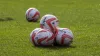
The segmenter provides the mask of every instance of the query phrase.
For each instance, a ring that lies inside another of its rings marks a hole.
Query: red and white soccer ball
[[[64,45],[68,46],[72,43],[74,35],[73,37],[73,35],[72,31],[70,29],[66,28],[58,28],[58,33],[56,37],[56,41],[58,45]]]
[[[30,22],[34,22],[38,21],[38,20],[40,17],[40,12],[35,8],[30,8],[27,10],[25,16],[26,14],[26,19]]]
[[[57,17],[51,14],[47,14],[43,16],[40,21],[40,27],[44,29],[48,29],[53,32],[56,31],[56,27],[58,27],[58,19],[56,18]]]
[[[41,28],[37,29],[36,29],[32,31],[30,35],[32,43],[37,46],[52,46],[54,42],[54,40],[53,33],[45,29],[39,29]]]

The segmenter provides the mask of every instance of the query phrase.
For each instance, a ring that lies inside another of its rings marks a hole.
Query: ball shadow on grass
[[[10,21],[14,20],[14,19],[10,17],[6,17],[4,18],[0,18],[0,21]]]
[[[49,49],[56,50],[69,48],[76,48],[76,46],[71,46],[73,45],[67,46],[54,45],[55,46],[32,46],[38,48]]]
[[[27,22],[32,23],[40,23],[40,20],[34,21],[28,21],[27,19]]]

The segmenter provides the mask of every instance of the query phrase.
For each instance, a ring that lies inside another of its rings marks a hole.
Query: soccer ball
[[[36,46],[52,46],[54,42],[54,37],[53,33],[48,30],[44,29],[36,29],[32,31],[30,35],[32,43]]]
[[[32,35],[34,37],[39,30],[41,30],[41,28],[37,28],[33,30],[30,34],[30,41],[34,44],[32,40]]]
[[[57,27],[58,27],[58,19],[56,18],[57,17],[51,14],[47,14],[43,16],[40,21],[40,27],[44,29],[48,29],[53,32],[55,32]]]
[[[72,43],[73,39],[73,34],[71,30],[67,28],[58,28],[58,33],[56,37],[56,43],[59,45],[64,45],[68,46]]]
[[[40,17],[40,12],[35,8],[30,8],[26,11],[26,15],[25,13],[27,21],[32,22],[36,22]]]

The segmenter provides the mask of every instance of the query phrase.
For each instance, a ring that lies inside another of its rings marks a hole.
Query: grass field
[[[100,0],[0,0],[0,56],[100,56]],[[46,14],[51,13],[49,14],[54,14],[58,18],[60,23],[60,27],[66,27],[72,30],[72,31],[74,35],[74,41],[71,47],[60,47],[56,46],[52,47],[35,47],[30,41],[29,35],[32,30],[39,27],[39,21],[35,23],[30,22],[32,23],[26,21],[25,16],[25,14],[26,10],[30,7],[35,7],[40,11],[41,15],[41,17]]]

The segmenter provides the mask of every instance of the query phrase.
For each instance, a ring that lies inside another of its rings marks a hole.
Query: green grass
[[[0,56],[100,56],[100,1],[98,0],[64,0],[8,0],[0,0]],[[60,24],[60,27],[66,27],[72,30],[72,31],[74,35],[74,41],[72,45],[70,46],[73,46],[68,48],[66,47],[60,47],[56,46],[52,47],[35,47],[30,41],[29,35],[32,30],[39,27],[39,21],[36,23],[30,23],[26,21],[25,16],[25,14],[26,10],[30,7],[35,7],[40,11],[41,15],[41,17],[46,14],[50,13],[56,15],[59,20]],[[6,19],[9,17],[11,20]]]

